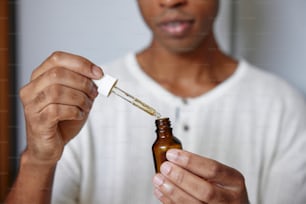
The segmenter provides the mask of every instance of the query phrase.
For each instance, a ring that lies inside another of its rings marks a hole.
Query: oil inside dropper
[[[127,101],[133,105],[137,107],[151,115],[156,117],[157,118],[161,118],[161,114],[158,112],[153,108],[143,102],[137,98],[124,91],[118,87],[116,86],[114,86],[111,91],[118,96]]]

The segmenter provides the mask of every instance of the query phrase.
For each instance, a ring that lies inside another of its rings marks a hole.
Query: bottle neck
[[[156,126],[156,133],[158,138],[171,138],[173,136],[172,133],[171,123],[169,119],[170,118],[159,118],[158,120],[157,118],[155,122]]]

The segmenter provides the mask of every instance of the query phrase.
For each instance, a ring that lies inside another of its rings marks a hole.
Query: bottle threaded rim
[[[167,131],[172,129],[171,127],[171,123],[169,118],[167,117],[165,118],[160,118],[155,120],[156,127],[156,131],[161,133],[162,132]]]

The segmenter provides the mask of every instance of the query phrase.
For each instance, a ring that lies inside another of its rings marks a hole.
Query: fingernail
[[[153,183],[157,186],[161,186],[162,185],[164,181],[161,175],[157,174],[158,175],[155,175],[153,179]]]
[[[170,164],[168,162],[164,162],[161,166],[160,170],[162,171],[160,172],[166,175],[168,175],[170,172],[172,168]]]
[[[101,68],[95,65],[93,65],[92,68],[92,72],[95,76],[99,78],[102,77],[102,72]]]
[[[96,87],[93,87],[91,90],[91,94],[92,98],[94,98],[98,95],[98,91]]]
[[[163,193],[157,189],[155,189],[154,192],[155,196],[159,199],[163,196]]]
[[[171,192],[173,191],[173,186],[168,183],[164,183],[163,186],[164,190],[170,193]]]
[[[179,154],[178,150],[174,149],[171,149],[167,151],[166,156],[169,161],[177,161],[179,156]]]

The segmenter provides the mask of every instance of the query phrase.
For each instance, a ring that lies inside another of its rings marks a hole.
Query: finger
[[[156,189],[154,193],[157,198],[163,203],[167,203],[184,204],[186,203],[191,204],[198,204],[203,203],[181,189],[179,188],[165,177],[161,174],[156,174],[153,179],[153,182]]]
[[[225,186],[235,186],[236,184],[240,184],[243,179],[242,175],[236,170],[232,168],[222,164],[214,160],[203,157],[186,151],[176,149],[172,149],[166,152],[166,156],[168,160],[199,176],[211,182],[215,182]]]
[[[85,113],[77,107],[75,106],[66,105],[62,104],[50,104],[50,105],[44,108],[40,113],[40,119],[43,119],[40,121],[46,121],[48,124],[50,120],[50,126],[54,126],[55,125],[59,122],[61,121],[72,120],[81,120],[85,117]]]
[[[54,84],[63,85],[83,92],[93,99],[97,96],[98,92],[95,84],[92,80],[77,73],[71,71],[65,68],[60,67],[56,67],[47,71],[25,86],[20,90],[20,96],[24,104],[26,104],[33,100],[37,96],[35,95],[42,92],[45,88]]]
[[[58,51],[52,54],[32,73],[31,80],[35,79],[43,73],[50,69],[54,67],[64,67],[80,74],[89,78],[96,79],[100,79],[103,75],[102,69],[97,66],[87,59],[83,57],[69,53]]]
[[[50,86],[43,90],[39,93],[36,96],[32,101],[25,106],[25,110],[31,109],[31,112],[40,112],[46,107],[51,104],[60,104],[65,105],[76,106],[80,109],[85,112],[89,112],[91,108],[93,103],[92,99],[88,98],[88,96],[82,92],[71,88],[60,85],[55,84]]]
[[[44,132],[46,133],[53,130],[57,125],[60,121],[73,120],[83,120],[86,116],[86,114],[76,106],[67,105],[61,104],[50,104],[47,106],[39,112],[28,114],[27,120],[33,121],[29,124],[40,124],[33,127],[39,132]]]
[[[87,114],[83,112],[83,117],[81,121],[79,120],[67,120],[59,123],[59,129],[62,134],[62,139],[63,137],[64,144],[67,144],[72,138],[78,134],[81,129],[79,128],[75,128],[76,126],[78,127],[83,126],[84,122],[85,123],[88,116],[88,112]]]
[[[169,204],[173,203],[170,199],[163,194],[159,189],[155,188],[154,191],[154,195],[159,199],[161,203],[165,204]]]
[[[227,193],[224,189],[220,188],[212,183],[209,182],[200,177],[199,177],[180,167],[176,165],[169,162],[164,162],[161,166],[161,172],[163,176],[164,176],[176,186],[177,186],[190,195],[198,200],[203,201],[208,203],[223,200],[228,200],[230,196],[230,193]]]
[[[40,112],[26,115],[26,121],[32,121],[28,123],[27,129],[30,133],[30,135],[38,137],[42,137],[46,140],[52,140],[54,133],[58,131],[59,126],[63,120],[63,122],[69,122],[77,124],[83,124],[88,115],[78,108],[79,107],[74,106],[59,104],[51,104],[46,107]],[[70,127],[64,129],[62,136],[62,138],[65,145],[71,138],[75,136],[75,132],[71,133]]]

